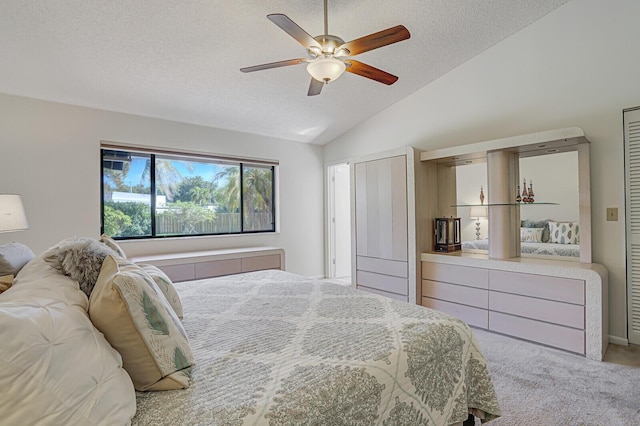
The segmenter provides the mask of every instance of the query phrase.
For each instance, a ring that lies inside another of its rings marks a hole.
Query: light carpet
[[[640,425],[640,368],[595,361],[565,352],[480,330],[473,329],[478,341],[486,358],[503,415],[488,425],[530,425],[534,426],[571,425],[617,426]]]

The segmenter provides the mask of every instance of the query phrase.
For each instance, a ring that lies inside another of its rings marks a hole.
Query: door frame
[[[325,179],[324,177],[325,217],[325,278],[335,278],[335,267],[333,260],[335,253],[335,226],[332,219],[335,209],[335,204],[334,197],[335,193],[333,184],[334,172],[333,167],[347,164],[349,168],[349,175],[351,176],[352,163],[351,159],[343,160],[325,163],[324,168]],[[350,212],[349,222],[352,226],[351,220],[352,212]],[[350,194],[352,193],[350,187]],[[350,203],[350,210],[351,208],[351,201]]]

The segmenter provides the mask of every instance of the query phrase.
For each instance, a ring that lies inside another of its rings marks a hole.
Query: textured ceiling
[[[360,122],[386,108],[493,45],[537,20],[569,0],[329,0],[329,32],[347,41],[400,24],[408,28],[411,39],[358,55],[356,59],[399,76],[399,81],[390,87],[350,73],[324,87],[320,96],[306,97],[310,79],[303,64],[245,74],[238,70],[243,67],[305,56],[305,49],[286,33],[266,18],[269,13],[284,13],[313,36],[323,33],[323,0],[212,0],[206,1],[184,0],[0,0],[0,92],[4,93],[265,135],[303,142],[325,144]]]

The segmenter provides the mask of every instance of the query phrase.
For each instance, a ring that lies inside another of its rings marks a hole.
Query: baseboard
[[[608,337],[610,343],[623,346],[628,346],[629,344],[628,339],[610,335]]]
[[[325,279],[326,277],[323,275],[316,275],[312,276],[308,276],[308,278],[312,279],[317,280]]]

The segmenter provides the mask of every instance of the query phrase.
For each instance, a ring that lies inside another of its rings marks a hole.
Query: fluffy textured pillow
[[[164,272],[154,265],[148,264],[138,264],[154,281],[162,291],[167,300],[179,319],[183,320],[183,310],[180,298],[171,280]]]
[[[104,261],[100,275],[89,302],[89,315],[94,325],[100,330],[115,349],[122,355],[124,367],[129,374],[137,390],[144,391],[178,389],[186,388],[190,385],[192,368],[195,364],[186,334],[178,318],[161,291],[150,276],[139,266],[119,257],[108,256]]]
[[[543,228],[526,228],[520,227],[520,238],[521,242],[534,242],[538,243],[542,242]]]
[[[0,246],[0,276],[9,275],[17,275],[20,270],[31,260],[36,256],[30,248],[20,243],[13,242]]]
[[[136,410],[135,392],[130,378],[122,366],[121,356],[92,325],[86,311],[87,299],[72,279],[63,275],[40,259],[37,258],[22,270],[13,287],[0,297],[0,398],[0,424],[12,425],[102,425],[129,424]]]
[[[100,241],[106,245],[116,253],[120,256],[124,258],[128,258],[127,257],[123,249],[117,244],[115,240],[105,234],[101,234]]]
[[[81,290],[89,297],[94,287],[101,269],[104,259],[109,255],[115,255],[116,253],[104,244],[95,239],[83,237],[65,240],[47,251],[45,259],[49,264],[74,280],[78,282]]]
[[[550,234],[548,222],[551,220],[547,219],[538,220],[534,219],[525,219],[521,221],[521,228],[541,228],[543,229],[542,233],[541,242],[545,243],[549,242],[550,238]]]
[[[579,226],[578,222],[559,222],[549,221],[550,235],[550,242],[560,244],[579,244]]]

